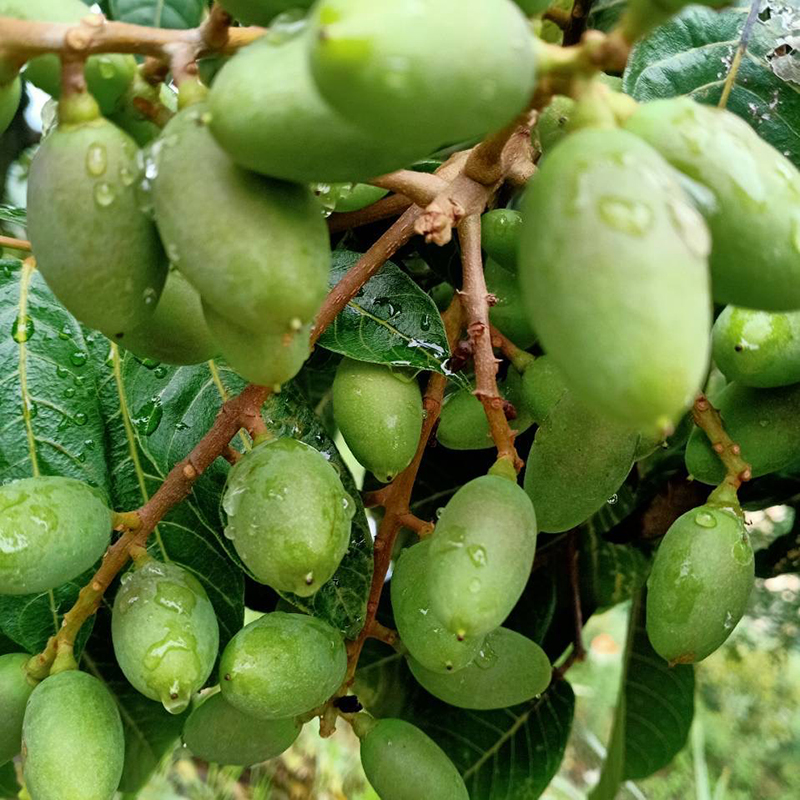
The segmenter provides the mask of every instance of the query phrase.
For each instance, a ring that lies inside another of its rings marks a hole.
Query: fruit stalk
[[[402,169],[391,173],[371,179],[369,183],[374,186],[386,189],[409,198],[416,204],[423,207],[432,201],[446,186],[445,182],[438,176],[406,169]]]

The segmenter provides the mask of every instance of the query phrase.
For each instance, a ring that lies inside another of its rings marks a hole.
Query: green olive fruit
[[[110,120],[133,138],[140,147],[146,146],[160,135],[162,129],[137,107],[136,102],[144,100],[155,108],[162,104],[162,92],[174,96],[172,90],[164,84],[154,86],[148,83],[137,70],[132,82],[120,102],[117,110],[109,116]]]
[[[22,739],[25,784],[32,800],[112,800],[122,775],[125,744],[122,724],[115,700],[102,682],[88,673],[71,670],[48,677],[35,688],[25,710]]]
[[[511,272],[516,273],[523,219],[522,214],[515,210],[504,208],[498,208],[483,214],[481,218],[481,226],[482,246],[491,259],[502,267]]]
[[[631,470],[639,435],[629,427],[596,414],[577,400],[571,392],[566,392],[540,425],[526,462],[524,486],[536,510],[540,530],[552,533],[561,532],[579,525],[600,509],[619,488]]]
[[[368,781],[382,800],[419,800],[424,797],[439,800],[469,800],[467,789],[454,764],[440,747],[420,729],[404,720],[388,718],[379,720],[371,720],[366,731],[361,737],[361,762]]]
[[[193,575],[175,564],[158,562],[150,558],[123,576],[121,586],[115,598],[112,616],[112,636],[115,655],[122,671],[133,686],[148,698],[160,701],[169,713],[178,714],[187,708],[193,693],[201,688],[211,673],[217,656],[219,641],[219,628],[213,607],[203,587]]]
[[[335,203],[334,211],[341,213],[351,212],[359,210],[373,204],[388,194],[388,190],[367,184],[360,183],[342,185]]]
[[[239,21],[247,25],[254,25],[267,26],[277,15],[292,9],[307,9],[313,4],[314,0],[220,0],[220,5]]]
[[[569,135],[547,156],[526,190],[520,272],[521,287],[533,325],[545,350],[561,371],[569,388],[590,408],[620,422],[649,431],[669,429],[691,402],[702,384],[708,366],[711,308],[707,260],[709,241],[707,228],[673,177],[673,171],[653,149],[633,135],[619,129],[583,129]],[[577,229],[591,230],[591,236],[575,236]]]
[[[284,719],[304,714],[327,701],[340,686],[345,677],[347,666],[347,656],[343,636],[323,620],[296,613],[272,612],[247,625],[227,645],[220,661],[220,683],[224,699],[242,712],[264,719]]]
[[[650,560],[637,548],[631,545],[609,543],[587,526],[580,533],[578,574],[580,578],[581,596],[592,603],[599,609],[608,608],[628,600],[645,584],[651,568]]]
[[[249,382],[264,386],[277,387],[295,377],[309,356],[309,339],[311,324],[303,326],[295,333],[272,333],[252,330],[239,326],[219,314],[204,302],[203,307],[204,317],[212,339],[228,364]]]
[[[536,544],[536,519],[533,507],[527,495],[517,484],[502,477],[488,475],[474,479],[461,487],[446,505],[437,523],[432,539],[428,577],[431,611],[442,620],[447,628],[461,636],[481,636],[501,625],[519,598],[530,576]]]
[[[219,347],[212,336],[204,316],[200,295],[179,271],[172,269],[169,273],[163,290],[152,316],[143,326],[133,329],[120,340],[121,345],[142,358],[151,358],[168,364],[181,365],[197,364],[214,358],[219,353]]]
[[[490,322],[520,348],[525,349],[533,345],[537,338],[536,333],[531,325],[524,299],[520,292],[518,277],[489,258],[485,267],[485,277],[488,291],[497,300],[489,309]]]
[[[569,97],[561,95],[555,95],[547,106],[542,111],[532,132],[532,136],[542,153],[547,153],[567,135],[567,126],[575,110],[576,101]]]
[[[740,447],[742,458],[750,465],[753,478],[781,470],[797,458],[800,447],[800,384],[770,389],[756,389],[733,382],[715,397],[715,405],[721,413],[726,432]],[[725,478],[725,468],[702,430],[697,428],[691,433],[686,450],[686,466],[691,475],[702,482],[715,485]]]
[[[308,36],[301,35],[279,43],[264,38],[244,49],[228,62],[216,77],[209,100],[212,117],[210,127],[218,142],[239,165],[268,176],[301,182],[335,182],[364,180],[407,166],[427,153],[429,148],[390,139],[383,134],[376,136],[365,132],[323,100],[312,78],[308,58]]]
[[[98,491],[77,480],[63,477],[34,477],[20,480],[0,486],[0,594],[20,595],[44,592],[59,586],[90,568],[104,552],[109,543],[112,525],[112,514]]]
[[[436,434],[438,442],[449,449],[464,450],[486,449],[494,446],[484,408],[481,402],[473,393],[472,389],[459,389],[447,396],[443,405]],[[511,430],[519,434],[527,430],[534,421],[525,403],[522,387],[523,377],[517,370],[510,366],[505,379],[498,383],[498,391],[503,398],[514,406],[516,417],[508,421]]]
[[[319,0],[309,14],[313,36],[309,38],[312,72],[324,98],[343,114],[382,140],[411,142],[432,150],[446,143],[483,135],[508,123],[527,106],[535,85],[535,47],[528,21],[511,0],[442,0],[422,6],[415,0]]]
[[[31,656],[25,653],[0,654],[0,718],[4,721],[0,730],[0,766],[20,754],[23,719],[26,705],[35,685],[27,678],[26,666]]]
[[[685,513],[673,523],[659,546],[648,583],[646,627],[651,644],[658,654],[671,663],[694,663],[707,657],[727,639],[744,613],[754,583],[754,556],[742,518],[731,509],[710,505],[704,505]]]
[[[727,306],[717,319],[712,330],[712,353],[715,363],[728,380],[759,388],[772,388],[800,382],[800,312],[770,312]]]
[[[5,85],[0,85],[0,134],[4,133],[13,119],[19,106],[21,95],[21,80],[17,78]]]
[[[131,138],[104,118],[77,124],[62,124],[44,140],[32,161],[28,185],[28,231],[37,259],[37,266],[55,295],[79,321],[117,340],[130,330],[144,324],[152,315],[166,279],[168,265],[154,225],[140,209],[135,184],[138,172],[136,161],[137,147]]]
[[[182,110],[168,124],[154,146],[156,175],[152,189],[157,224],[171,261],[200,292],[205,305],[243,329],[280,335],[312,321],[327,293],[330,262],[329,236],[320,208],[306,187],[270,180],[245,171],[234,164],[211,136],[207,124],[210,113],[201,103]],[[209,186],[214,188],[214,202],[208,202]],[[224,353],[225,343],[219,340]]]
[[[536,423],[541,425],[562,397],[568,391],[563,376],[558,368],[549,356],[544,355],[539,357],[525,369],[522,378],[523,403]]]
[[[455,633],[448,631],[431,609],[428,585],[428,566],[430,558],[430,538],[426,538],[415,545],[403,551],[395,565],[390,584],[392,608],[395,624],[403,644],[416,661],[432,672],[445,673],[461,670],[477,656],[482,644],[482,637],[458,639]]]
[[[132,55],[104,54],[90,57],[87,62],[85,71],[88,88],[99,104],[104,114],[112,112],[132,80],[136,69],[136,61]],[[81,0],[0,0],[0,15],[24,20],[60,23],[78,23],[92,13]],[[60,96],[61,66],[57,55],[47,54],[35,58],[28,62],[24,76],[40,89],[55,97]]]
[[[183,741],[195,757],[217,764],[248,766],[274,758],[290,747],[299,735],[302,726],[293,719],[265,720],[247,715],[226,702],[221,693],[216,693],[194,709],[186,721],[183,731]]]
[[[383,482],[389,482],[410,464],[416,453],[421,433],[423,418],[422,394],[414,377],[393,370],[385,365],[367,363],[344,358],[338,367],[332,388],[334,419],[352,453],[361,464]]]
[[[410,669],[417,681],[431,694],[450,705],[462,708],[481,710],[504,708],[524,702],[542,693],[550,683],[552,671],[549,658],[539,645],[517,632],[504,628],[498,628],[487,635],[474,660],[464,668],[452,674],[441,674],[428,669],[411,657],[407,659]]]
[[[788,159],[766,142],[742,119],[733,113],[697,103],[685,96],[641,104],[625,124],[626,128],[652,145],[674,166],[713,192],[717,209],[706,217],[713,239],[710,261],[714,298],[717,302],[774,311],[800,309],[800,236],[797,229],[800,216],[800,172]]]
[[[227,517],[226,536],[232,540],[238,554],[255,579],[280,591],[291,592],[301,596],[310,596],[332,577],[349,545],[355,503],[345,490],[335,469],[321,453],[305,443],[289,438],[281,438],[264,442],[248,453],[230,470],[222,502]]]

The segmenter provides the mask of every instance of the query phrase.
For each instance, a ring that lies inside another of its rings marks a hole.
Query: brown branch
[[[490,333],[493,348],[499,349],[504,356],[521,372],[534,361],[535,357],[516,345],[498,329],[490,324]]]
[[[402,515],[398,519],[402,526],[414,532],[421,538],[431,535],[435,528],[434,522],[423,520],[410,512]]]
[[[553,6],[543,13],[542,19],[553,23],[563,31],[567,29],[572,19],[572,16],[570,12],[555,6]]]
[[[249,385],[239,395],[224,403],[212,427],[185,458],[173,467],[155,494],[136,513],[139,523],[133,530],[129,529],[107,550],[100,567],[89,583],[81,589],[77,601],[65,615],[59,632],[50,638],[44,651],[30,660],[28,669],[32,676],[41,679],[47,675],[57,655],[64,653],[71,654],[75,639],[84,622],[97,611],[105,591],[129,559],[132,549],[144,547],[150,534],[167,513],[189,495],[196,480],[218,457],[227,455],[230,441],[254,414],[259,414],[261,407],[272,391],[266,387]],[[117,517],[127,526],[133,526],[131,512]]]
[[[523,465],[516,452],[514,445],[514,434],[510,428],[504,412],[504,401],[497,388],[496,378],[498,363],[493,351],[489,319],[488,293],[484,276],[481,249],[481,231],[479,215],[472,215],[463,220],[459,226],[463,271],[461,299],[467,317],[467,330],[473,345],[473,359],[475,368],[476,386],[475,394],[483,404],[492,437],[498,452],[498,460],[506,459],[519,471]]]
[[[410,199],[402,195],[394,195],[384,198],[362,209],[350,212],[334,213],[328,218],[328,226],[331,233],[337,233],[370,224],[397,216],[407,210],[413,203]]]
[[[370,625],[368,635],[368,637],[377,639],[393,647],[398,643],[399,639],[397,631],[386,627],[376,620],[373,620]]]
[[[29,241],[14,238],[0,235],[0,247],[4,247],[31,252],[31,245]]]
[[[446,188],[446,184],[444,180],[436,175],[427,173],[403,169],[370,179],[369,183],[374,186],[386,189],[409,198],[416,204],[424,207]]]

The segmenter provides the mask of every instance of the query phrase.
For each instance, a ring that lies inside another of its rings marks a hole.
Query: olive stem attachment
[[[409,512],[400,516],[399,520],[402,526],[412,531],[422,538],[433,534],[435,527],[434,523],[424,520]]]
[[[742,458],[740,446],[732,440],[725,430],[720,413],[713,406],[705,395],[701,393],[697,396],[692,409],[693,422],[704,431],[710,442],[713,449],[725,467],[726,471],[726,476],[723,483],[728,484],[734,491],[738,489],[742,483],[750,480],[752,476],[751,466]]]
[[[406,169],[402,169],[394,172],[373,178],[367,182],[371,185],[391,191],[409,198],[417,205],[424,206],[431,202],[447,185],[444,180],[436,175]]]
[[[510,361],[513,367],[522,373],[535,361],[535,356],[520,348],[494,326],[490,325],[492,344],[493,347],[500,350],[503,355]]]

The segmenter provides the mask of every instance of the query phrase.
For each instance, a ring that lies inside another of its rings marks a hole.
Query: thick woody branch
[[[416,204],[424,207],[446,188],[446,182],[436,175],[410,170],[400,170],[371,179],[369,183],[374,186],[386,189],[409,198]]]

